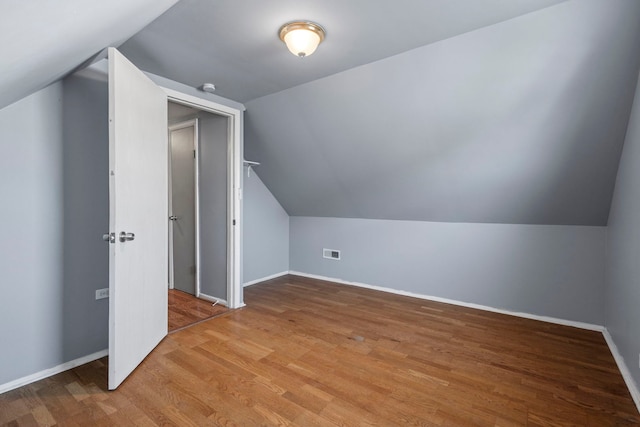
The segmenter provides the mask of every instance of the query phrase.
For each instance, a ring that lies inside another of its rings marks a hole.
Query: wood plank
[[[211,318],[221,315],[229,311],[226,307],[220,304],[213,305],[213,303],[197,298],[194,296],[176,289],[169,289],[168,298],[168,331],[172,332]]]
[[[170,334],[117,391],[106,392],[106,358],[0,395],[0,425],[62,425],[296,425],[323,426],[336,425],[531,426],[611,426],[640,425],[640,417],[601,333],[314,280],[288,276],[244,289],[247,307]]]

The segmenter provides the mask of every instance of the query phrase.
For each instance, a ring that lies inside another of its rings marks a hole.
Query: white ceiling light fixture
[[[311,55],[325,38],[325,31],[323,27],[316,23],[308,21],[294,21],[286,24],[281,27],[279,31],[279,38],[286,44],[288,49],[296,56],[303,57]]]

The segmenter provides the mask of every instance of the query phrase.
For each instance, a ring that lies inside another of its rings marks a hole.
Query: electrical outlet
[[[102,289],[96,290],[95,295],[95,299],[97,300],[107,298],[109,297],[109,288],[106,288]]]

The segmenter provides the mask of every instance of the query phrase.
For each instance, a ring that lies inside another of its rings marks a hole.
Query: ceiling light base
[[[326,33],[323,27],[316,23],[309,21],[294,21],[283,25],[279,31],[279,37],[287,46],[287,47],[293,54],[302,58],[311,55],[316,49],[320,43],[324,40]]]

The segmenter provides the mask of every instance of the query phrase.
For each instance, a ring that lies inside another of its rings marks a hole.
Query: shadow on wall
[[[63,151],[62,155],[63,173],[63,234],[62,252],[63,274],[62,322],[63,362],[73,360],[108,348],[108,299],[95,300],[95,290],[109,287],[109,259],[108,244],[101,239],[102,234],[109,231],[109,187],[108,174],[109,152],[108,103],[108,86],[106,81],[75,76],[70,76],[63,81]]]
[[[108,248],[101,240],[101,234],[107,230],[108,207],[107,176],[108,158],[106,85],[70,78],[48,87],[0,111],[0,139],[3,149],[0,165],[4,185],[0,187],[2,198],[7,201],[2,229],[0,268],[5,285],[0,303],[0,340],[4,346],[0,352],[0,386],[108,348],[108,300],[95,301],[95,289],[108,287]]]

